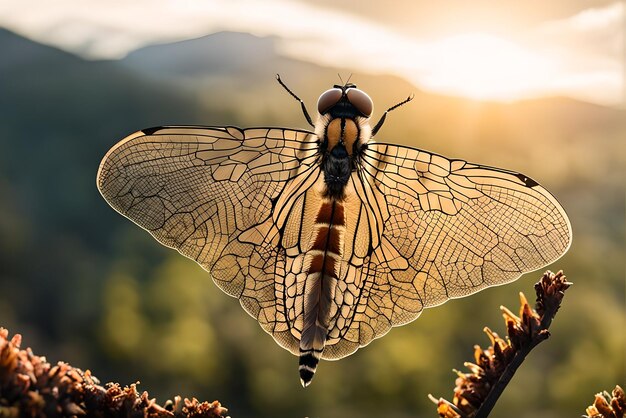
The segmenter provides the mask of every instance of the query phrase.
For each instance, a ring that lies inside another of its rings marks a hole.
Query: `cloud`
[[[557,45],[574,51],[582,49],[599,57],[603,56],[613,59],[622,59],[625,25],[626,21],[625,16],[626,11],[623,2],[616,2],[602,8],[593,8],[582,11],[568,18],[547,22],[539,26],[536,31],[536,36],[544,43]]]
[[[507,38],[505,34],[474,33],[458,34],[429,39],[413,37],[367,18],[357,16],[344,9],[326,8],[309,3],[285,0],[267,0],[263,2],[247,0],[111,0],[104,1],[58,0],[51,2],[40,0],[0,0],[0,25],[43,43],[52,44],[92,59],[117,59],[144,45],[192,38],[223,30],[247,32],[260,36],[276,36],[279,52],[292,57],[330,66],[352,68],[363,71],[392,73],[406,78],[420,87],[446,93],[498,99],[514,99],[549,94],[563,94],[607,104],[615,104],[621,102],[623,89],[622,70],[624,26],[624,5],[619,1],[606,7],[584,10],[568,18],[545,23],[531,30],[523,37]]]
[[[626,10],[623,2],[616,2],[604,7],[587,9],[567,18],[544,23],[537,28],[530,36],[532,47],[546,56],[551,56],[555,64],[555,76],[545,88],[553,93],[567,94],[592,101],[609,104],[624,104],[625,96],[625,66]]]
[[[243,0],[135,0],[131,2],[120,0],[94,1],[72,0],[58,0],[51,2],[36,0],[22,0],[18,2],[7,0],[0,0],[0,25],[28,36],[37,41],[62,47],[90,58],[119,59],[129,52],[145,44],[172,41],[198,37],[221,30],[249,32],[261,36],[275,35],[287,39],[329,41],[347,33],[366,33],[384,36],[385,28],[362,20],[349,14],[316,7],[308,4],[286,0],[268,0],[263,2]]]
[[[284,53],[303,59],[316,59],[323,64],[353,66],[371,71],[396,74],[428,90],[449,94],[459,94],[475,98],[505,100],[538,97],[548,95],[563,95],[607,105],[624,104],[624,45],[626,12],[623,3],[615,2],[604,7],[583,10],[567,18],[546,22],[510,38],[481,32],[456,34],[432,39],[417,39],[369,25],[368,21],[344,22],[345,33],[360,33],[356,40],[344,39],[328,31],[334,41],[312,37],[298,41],[288,37],[284,40]]]

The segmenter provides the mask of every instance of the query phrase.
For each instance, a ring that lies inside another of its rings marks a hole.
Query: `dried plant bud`
[[[20,350],[21,336],[15,335],[9,340],[8,330],[0,327],[0,417],[20,417],[24,416],[41,417],[74,417],[78,416],[103,417],[135,417],[139,418],[182,417],[216,418],[224,416],[228,411],[218,401],[201,403],[194,398],[190,400],[176,396],[173,401],[167,401],[165,407],[159,406],[154,398],[150,398],[147,392],[139,393],[136,384],[122,387],[117,383],[108,383],[104,387],[100,385],[98,379],[92,376],[89,370],[83,371],[61,362],[53,366],[48,363],[45,358],[34,355],[30,349]]]
[[[610,395],[607,391],[595,395],[595,400],[593,404],[586,409],[586,417],[591,418],[622,418],[626,417],[626,397],[623,389],[618,384]]]
[[[464,418],[464,417],[456,406],[448,401],[442,398],[436,399],[432,395],[428,395],[430,399],[433,403],[437,404],[437,411],[440,417],[447,418]]]
[[[566,281],[566,277],[561,270],[555,274],[549,271],[547,271],[539,282],[535,284],[535,289],[537,297],[535,310],[542,319],[551,321],[556,314],[560,306],[562,300],[564,296],[564,292],[570,287],[572,283]],[[549,322],[546,326],[544,323],[544,328],[549,327]]]
[[[432,401],[437,404],[437,411],[440,417],[453,418],[459,417],[467,418],[487,416],[498,398],[527,354],[539,343],[549,337],[547,329],[559,308],[566,289],[571,285],[562,272],[554,273],[547,271],[535,286],[537,297],[535,311],[531,308],[525,296],[520,292],[520,312],[518,316],[505,307],[501,306],[502,315],[505,321],[508,336],[506,340],[485,326],[484,331],[490,339],[491,344],[486,350],[477,345],[473,348],[475,363],[464,363],[470,373],[457,372],[456,386],[452,403],[442,398],[437,399],[429,395]]]
[[[222,407],[218,401],[213,401],[211,404],[205,401],[200,403],[195,397],[191,401],[187,399],[184,400],[185,405],[182,410],[190,417],[199,417],[216,416],[224,414],[227,412],[227,409]]]

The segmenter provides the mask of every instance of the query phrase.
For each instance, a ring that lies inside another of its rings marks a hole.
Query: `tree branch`
[[[488,328],[483,329],[491,341],[491,345],[485,351],[479,346],[475,345],[475,363],[464,363],[471,373],[457,372],[456,386],[452,402],[428,396],[437,404],[437,411],[440,417],[451,418],[483,418],[487,417],[517,370],[531,350],[550,336],[548,329],[559,308],[566,289],[571,285],[561,271],[555,274],[548,270],[535,285],[537,297],[535,310],[531,309],[524,295],[520,293],[521,308],[519,318],[505,307],[501,306],[507,329],[508,339],[504,340]]]

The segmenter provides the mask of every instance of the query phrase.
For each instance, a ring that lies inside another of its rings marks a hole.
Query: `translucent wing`
[[[466,296],[489,286],[500,285],[517,279],[521,274],[538,269],[556,260],[567,251],[571,241],[571,226],[563,209],[551,194],[530,178],[517,173],[446,158],[420,150],[400,146],[370,143],[361,158],[360,167],[352,176],[352,186],[361,203],[350,212],[358,214],[357,226],[350,232],[354,235],[352,247],[357,248],[359,242],[375,242],[369,255],[361,259],[353,258],[344,265],[342,282],[346,283],[340,303],[341,314],[330,334],[323,357],[331,359],[344,357],[372,340],[385,334],[390,328],[416,319],[424,308],[438,305],[450,299]],[[358,301],[349,308],[344,301],[348,292],[350,300]]]
[[[261,323],[264,329],[278,338],[281,331],[276,326],[284,322],[276,305],[280,289],[275,288],[274,276],[284,270],[284,255],[279,248],[279,226],[275,218],[285,218],[282,213],[289,210],[290,197],[295,198],[305,190],[307,181],[314,181],[319,176],[318,149],[315,136],[306,131],[266,128],[241,129],[230,127],[166,127],[143,130],[131,135],[112,148],[102,161],[97,178],[97,185],[103,196],[116,210],[147,230],[161,243],[196,261],[210,272],[217,285],[227,293],[240,299],[242,306]],[[283,345],[293,344],[293,337],[287,336]]]
[[[345,191],[345,236],[336,287],[330,294],[332,317],[322,358],[335,359],[346,356],[384,334],[393,326],[404,324],[417,318],[423,309],[494,285],[503,284],[558,259],[567,249],[571,240],[571,226],[561,206],[546,190],[524,175],[443,157],[414,149],[392,145],[369,144],[360,158]],[[302,322],[301,311],[304,278],[302,260],[306,248],[311,246],[311,229],[323,187],[317,137],[306,131],[264,128],[241,130],[237,128],[167,127],[140,131],[126,138],[109,151],[101,163],[97,181],[101,193],[114,208],[150,232],[159,241],[193,259],[210,272],[218,287],[239,299],[241,304],[280,345],[297,354]]]

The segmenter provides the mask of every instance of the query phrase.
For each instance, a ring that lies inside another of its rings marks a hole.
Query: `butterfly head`
[[[357,86],[351,83],[347,83],[344,85],[335,85],[330,89],[321,94],[317,104],[318,112],[322,115],[328,114],[333,118],[354,118],[358,116],[368,118],[372,115],[373,109],[373,101],[364,91],[357,88]]]
[[[373,111],[373,103],[370,97],[350,82],[343,85],[337,85],[321,94],[318,100],[318,107],[319,116],[316,126],[316,134],[320,142],[320,151],[323,156],[322,164],[327,190],[327,195],[340,199],[352,172],[356,170],[357,162],[364,146],[371,139],[371,129],[369,121]]]
[[[336,157],[357,155],[360,147],[368,141],[371,136],[371,129],[369,125],[369,119],[373,111],[373,103],[371,98],[354,84],[347,83],[343,85],[335,85],[320,95],[317,105],[319,117],[316,127],[316,133],[322,144],[322,151],[326,153],[337,153]]]

